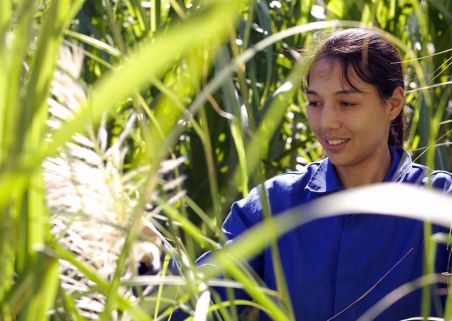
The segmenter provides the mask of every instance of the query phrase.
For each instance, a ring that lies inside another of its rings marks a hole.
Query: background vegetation
[[[97,1],[67,0],[5,0],[0,2],[0,217],[1,221],[0,242],[0,319],[5,320],[83,320],[92,318],[146,320],[161,319],[181,303],[200,320],[207,315],[211,293],[205,287],[219,271],[203,277],[193,269],[193,262],[200,253],[223,242],[220,226],[232,202],[246,195],[251,187],[278,173],[296,169],[323,156],[321,149],[307,126],[305,100],[300,88],[301,74],[307,62],[300,52],[312,42],[315,32],[362,25],[381,28],[399,47],[405,60],[407,93],[408,137],[405,146],[419,162],[439,169],[452,170],[451,127],[451,83],[452,3],[446,0],[276,1],[205,0]],[[290,308],[282,289],[276,302],[270,298],[277,294],[257,290],[255,281],[234,264],[220,260],[220,264],[249,290],[257,303],[237,302],[267,310],[277,320],[290,320]],[[177,257],[185,278],[167,277],[169,255]],[[223,309],[225,304],[211,304],[209,308],[229,320],[237,317]],[[157,276],[136,276],[138,268],[154,271]],[[257,244],[264,244],[265,226],[255,235]],[[249,257],[253,250],[244,247],[238,257]],[[137,297],[130,296],[132,287]]]

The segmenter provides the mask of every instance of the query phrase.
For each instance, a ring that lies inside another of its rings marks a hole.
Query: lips
[[[351,139],[328,139],[324,140],[326,141],[328,145],[333,145],[333,146],[341,144],[349,141]]]
[[[341,152],[347,145],[347,144],[350,140],[350,138],[349,138],[327,137],[329,138],[324,138],[325,146],[324,146],[326,150],[329,154]]]

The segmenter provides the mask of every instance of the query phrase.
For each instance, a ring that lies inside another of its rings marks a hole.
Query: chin
[[[331,157],[329,154],[328,157],[333,165],[336,167],[346,167],[356,165],[354,164],[356,163],[349,159],[345,159],[341,157]]]

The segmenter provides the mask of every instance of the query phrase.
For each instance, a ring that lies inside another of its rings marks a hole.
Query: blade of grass
[[[97,49],[107,53],[115,57],[120,57],[121,53],[118,49],[104,42],[89,36],[70,30],[65,30],[64,33],[65,35],[90,46]]]
[[[32,321],[39,320],[46,320],[49,316],[48,312],[53,308],[57,292],[58,292],[59,274],[59,264],[55,258],[46,256],[45,254],[41,253],[37,262],[33,265],[34,267],[33,272],[35,276],[34,283],[32,289],[32,294],[31,299],[28,304],[29,307],[26,316],[26,320]],[[36,267],[39,269],[37,274]]]
[[[2,64],[5,72],[1,77],[8,77],[1,81],[4,85],[1,105],[2,119],[2,134],[0,140],[2,143],[0,146],[0,160],[4,165],[8,166],[12,163],[11,156],[15,155],[14,151],[22,148],[21,142],[16,141],[17,130],[21,122],[20,115],[22,110],[26,107],[19,103],[19,93],[22,87],[21,81],[21,77],[23,73],[23,63],[26,57],[31,37],[33,18],[37,5],[36,1],[30,0],[25,0],[13,13],[14,17],[17,21],[16,28],[9,33],[11,43],[4,47],[1,54],[4,59]],[[1,38],[7,40],[6,34],[7,29],[5,29],[5,38]],[[9,28],[6,24],[4,27]]]
[[[4,296],[2,299],[0,307],[0,317],[4,320],[13,320],[16,316],[21,310],[23,306],[27,303],[32,294],[29,290],[32,287],[35,274],[34,271],[29,271],[29,273],[24,273],[18,278],[14,284]]]
[[[210,192],[213,205],[214,219],[212,223],[213,225],[220,224],[222,215],[221,211],[221,207],[220,194],[218,186],[218,181],[215,169],[215,164],[214,162],[212,144],[209,133],[209,126],[205,110],[203,108],[200,112],[201,126],[202,126],[204,141],[203,139],[204,152],[207,165],[207,171],[209,180]]]
[[[240,188],[243,195],[247,195],[249,191],[248,182],[248,176],[246,164],[245,145],[246,140],[245,131],[247,126],[242,115],[242,112],[238,95],[234,87],[233,80],[231,75],[226,75],[223,80],[222,91],[223,99],[228,112],[235,116],[231,121],[230,129],[236,151],[238,157],[241,176],[236,178],[236,181]],[[216,69],[222,72],[225,68],[226,63],[229,61],[229,53],[224,47],[217,60]],[[240,64],[236,66],[240,69]]]
[[[16,156],[23,147],[28,152],[35,150],[39,148],[46,125],[45,121],[47,117],[47,100],[61,43],[63,39],[62,32],[69,22],[72,16],[68,16],[68,7],[71,7],[71,0],[53,1],[43,15],[42,25],[38,35],[37,48],[33,57],[23,101],[21,101],[22,108],[21,112],[18,116],[19,122],[15,138],[16,142]],[[77,0],[79,7],[83,1]],[[74,12],[74,10],[70,10],[69,12]]]
[[[208,238],[204,236],[201,230],[184,216],[179,215],[178,211],[173,207],[169,205],[165,204],[160,204],[160,205],[167,216],[176,221],[180,223],[182,228],[188,232],[192,237],[204,247],[211,249],[217,248],[220,245]]]
[[[154,316],[154,320],[158,318],[158,313],[159,309],[160,301],[162,297],[163,288],[164,284],[162,283],[160,283],[158,287],[158,290],[156,298],[156,304]],[[168,270],[168,268],[170,261],[170,256],[168,253],[165,257],[162,268],[162,272],[161,276],[164,277],[165,277]]]
[[[135,34],[137,38],[141,38],[145,35],[147,31],[146,26],[143,15],[142,7],[140,2],[136,0],[129,0],[125,1],[128,9],[134,22],[133,25],[133,29]]]
[[[13,13],[11,1],[1,1],[0,6],[0,61],[3,61],[0,65],[0,90],[3,94],[0,98],[0,115],[2,116],[2,120],[0,123],[0,164],[2,164],[6,158],[8,145],[5,141],[6,136],[9,131],[7,129],[8,123],[8,111],[7,107],[8,101],[7,97],[8,87],[13,82],[17,87],[17,85],[9,71],[11,55],[11,52],[8,47],[8,37],[9,27]],[[0,291],[0,298],[1,296],[1,289]]]
[[[65,309],[64,313],[70,314],[72,318],[76,321],[87,321],[78,311],[75,304],[72,296],[67,294],[62,288],[59,293],[63,298]]]

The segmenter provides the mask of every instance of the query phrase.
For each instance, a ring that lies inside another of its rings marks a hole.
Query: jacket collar
[[[319,193],[329,193],[344,189],[337,176],[334,166],[328,158],[322,160],[306,186],[307,191]],[[391,166],[383,181],[384,182],[397,182],[402,181],[404,177],[411,167],[412,160],[409,154],[405,150],[393,146],[389,146],[391,157]]]

